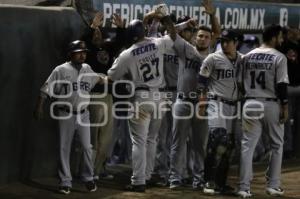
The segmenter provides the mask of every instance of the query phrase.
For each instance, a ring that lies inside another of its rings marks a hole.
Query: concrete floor
[[[57,192],[57,179],[53,178],[35,179],[27,182],[10,184],[0,187],[0,199],[58,199],[62,198],[77,199],[82,199],[86,198],[91,199],[99,199],[103,198],[108,199],[148,199],[183,198],[187,199],[208,198],[224,199],[237,198],[233,196],[208,196],[204,195],[199,191],[193,191],[191,187],[187,187],[184,191],[172,191],[166,187],[158,187],[147,189],[146,193],[132,193],[123,191],[124,186],[129,183],[130,175],[131,171],[129,165],[119,165],[110,168],[110,171],[115,174],[115,179],[103,181],[99,184],[99,189],[94,193],[87,193],[85,187],[79,182],[74,181],[72,192],[70,195],[62,195]],[[282,186],[284,189],[286,194],[283,198],[290,199],[295,198],[300,198],[300,159],[296,160],[284,161],[282,172]],[[261,163],[255,165],[255,176],[252,185],[252,191],[255,195],[254,198],[260,199],[271,198],[264,193],[265,178],[264,177],[264,170],[267,164]],[[229,179],[230,185],[236,187],[238,178],[236,176],[237,170],[237,166],[233,166],[231,169],[231,174]]]

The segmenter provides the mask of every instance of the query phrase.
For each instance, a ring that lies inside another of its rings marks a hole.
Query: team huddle
[[[283,148],[284,123],[288,116],[287,86],[289,82],[288,78],[286,57],[276,49],[282,43],[282,28],[278,25],[267,25],[263,32],[263,44],[244,55],[238,52],[239,34],[233,30],[221,30],[215,14],[215,9],[210,0],[205,0],[203,5],[212,22],[211,28],[204,26],[198,27],[193,19],[186,19],[176,24],[168,13],[164,5],[159,5],[145,16],[143,21],[136,19],[131,21],[126,30],[130,38],[130,46],[118,55],[106,75],[97,73],[85,62],[88,49],[83,41],[78,40],[71,43],[68,50],[70,61],[56,67],[42,87],[36,111],[37,118],[42,115],[44,102],[48,97],[57,99],[60,146],[59,158],[60,162],[59,174],[60,182],[60,192],[68,195],[72,186],[72,179],[69,160],[72,141],[75,131],[79,134],[80,141],[83,147],[83,160],[82,179],[90,193],[97,190],[96,179],[100,172],[94,167],[90,125],[86,125],[93,119],[89,112],[90,93],[95,85],[107,85],[120,80],[129,80],[134,94],[127,100],[132,104],[139,104],[128,109],[132,116],[128,120],[130,136],[132,143],[132,169],[131,184],[126,187],[126,191],[145,192],[147,186],[151,186],[153,173],[157,173],[172,190],[184,189],[184,181],[188,169],[187,162],[192,162],[191,171],[193,177],[192,188],[209,195],[232,193],[243,198],[252,197],[250,184],[253,177],[252,161],[255,148],[262,133],[268,134],[271,150],[271,156],[266,174],[266,193],[272,196],[280,196],[284,194],[280,179]],[[228,185],[227,179],[232,155],[236,144],[235,136],[236,126],[242,124],[242,136],[240,142],[240,166],[239,185],[237,190]],[[215,51],[217,42],[220,42],[220,49]],[[161,112],[161,117],[157,116],[156,112]]]

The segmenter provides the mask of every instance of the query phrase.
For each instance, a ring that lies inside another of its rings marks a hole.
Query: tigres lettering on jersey
[[[219,51],[211,54],[204,60],[200,71],[200,75],[209,78],[209,90],[211,94],[217,96],[230,100],[236,100],[238,96],[237,81],[237,73],[241,60],[241,54],[237,53],[237,58],[234,65],[220,49]]]

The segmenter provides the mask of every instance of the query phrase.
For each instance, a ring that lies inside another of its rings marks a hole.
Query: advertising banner
[[[212,1],[216,8],[216,15],[221,24],[222,28],[243,30],[249,32],[256,32],[261,30],[268,24],[279,24],[283,26],[289,26],[300,27],[300,4],[287,4],[250,2],[237,2],[221,0]],[[185,16],[189,16],[195,19],[199,22],[199,25],[205,25],[210,26],[210,17],[204,13],[205,8],[201,6],[201,1],[197,0],[167,0],[163,1],[135,0],[93,0],[93,8],[104,12],[104,24],[109,24],[113,13],[119,13],[126,22],[127,25],[130,20],[137,18],[142,19],[145,13],[146,13],[153,9],[158,3],[166,3],[170,13],[174,13],[176,17]]]

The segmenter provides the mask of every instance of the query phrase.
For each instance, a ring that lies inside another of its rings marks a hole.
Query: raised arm
[[[212,5],[212,0],[203,0],[202,6],[205,8],[205,13],[209,15],[210,15],[212,28],[212,37],[211,46],[214,46],[216,42],[218,37],[220,36],[221,32],[221,27],[217,17],[215,16],[216,10],[213,4]]]
[[[159,19],[160,19],[161,23],[166,27],[168,33],[173,41],[175,41],[176,40],[177,32],[175,27],[171,18],[168,14],[166,9],[166,5],[164,4],[159,4],[155,9],[154,11],[153,11],[147,16],[146,21],[151,17],[155,17]],[[145,23],[145,20],[144,21]]]
[[[151,11],[145,14],[143,19],[143,23],[146,28],[150,20],[158,16],[156,14],[154,9],[153,11]]]
[[[147,36],[150,37],[158,37],[159,30],[158,29],[160,25],[160,22],[161,16],[158,16],[154,9],[153,11],[152,11],[148,13],[144,16],[143,23],[146,28],[147,32]],[[150,22],[151,20],[151,24]]]
[[[93,20],[91,25],[89,26],[95,31],[93,32],[92,41],[93,45],[98,46],[99,46],[103,43],[103,39],[102,34],[100,28],[103,24],[103,14],[101,12],[97,12]]]

